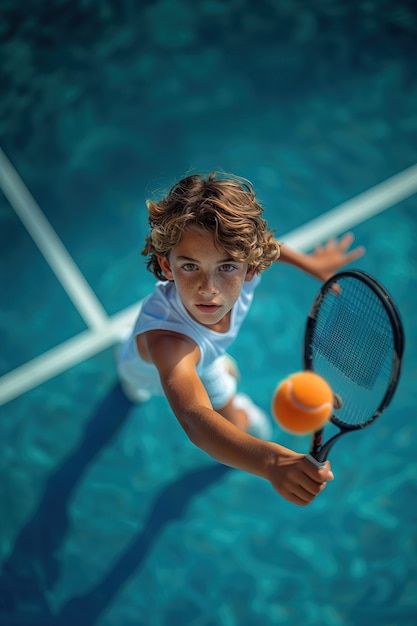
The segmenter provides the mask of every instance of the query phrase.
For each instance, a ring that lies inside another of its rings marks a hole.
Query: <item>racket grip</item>
[[[326,465],[326,461],[322,462],[319,461],[311,454],[310,453],[306,455],[306,458],[314,465],[319,468],[321,468],[325,466]]]

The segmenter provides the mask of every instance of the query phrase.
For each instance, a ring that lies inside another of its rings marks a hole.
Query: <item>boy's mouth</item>
[[[196,304],[196,308],[200,311],[206,313],[211,313],[216,312],[219,308],[220,310],[220,305],[212,304],[206,303],[208,304]]]

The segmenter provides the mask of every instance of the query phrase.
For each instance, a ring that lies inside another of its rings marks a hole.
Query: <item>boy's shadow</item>
[[[178,478],[163,488],[157,496],[145,520],[143,529],[130,543],[100,582],[82,596],[72,598],[55,614],[49,606],[47,592],[52,589],[60,574],[60,565],[57,553],[64,541],[68,526],[68,505],[75,488],[87,467],[104,446],[114,437],[124,424],[132,405],[117,384],[101,404],[87,426],[80,444],[61,464],[49,478],[37,509],[18,535],[11,553],[4,563],[0,575],[0,625],[5,626],[91,626],[99,618],[120,588],[141,565],[160,532],[169,522],[182,516],[193,496],[222,477],[230,468],[217,463],[191,471]]]

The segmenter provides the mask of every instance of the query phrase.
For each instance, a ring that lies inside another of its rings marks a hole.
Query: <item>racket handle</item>
[[[306,455],[306,458],[314,465],[319,468],[321,468],[325,466],[326,464],[325,460],[324,462],[321,462],[319,461],[310,453]]]

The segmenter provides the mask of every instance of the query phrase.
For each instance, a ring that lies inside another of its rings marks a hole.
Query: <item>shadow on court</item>
[[[53,613],[48,603],[47,594],[54,586],[60,575],[59,549],[64,542],[68,527],[68,507],[73,493],[84,472],[103,447],[109,443],[125,423],[132,405],[126,398],[117,384],[101,404],[88,424],[78,447],[64,459],[62,463],[48,479],[38,507],[30,519],[20,532],[11,553],[3,564],[0,576],[0,626],[91,626],[100,617],[119,590],[134,573],[139,570],[152,546],[165,526],[174,520],[182,517],[193,497],[225,475],[231,468],[216,464],[190,471],[165,486],[157,496],[145,520],[142,531],[132,540],[100,582],[83,595],[71,598],[57,613]]]

